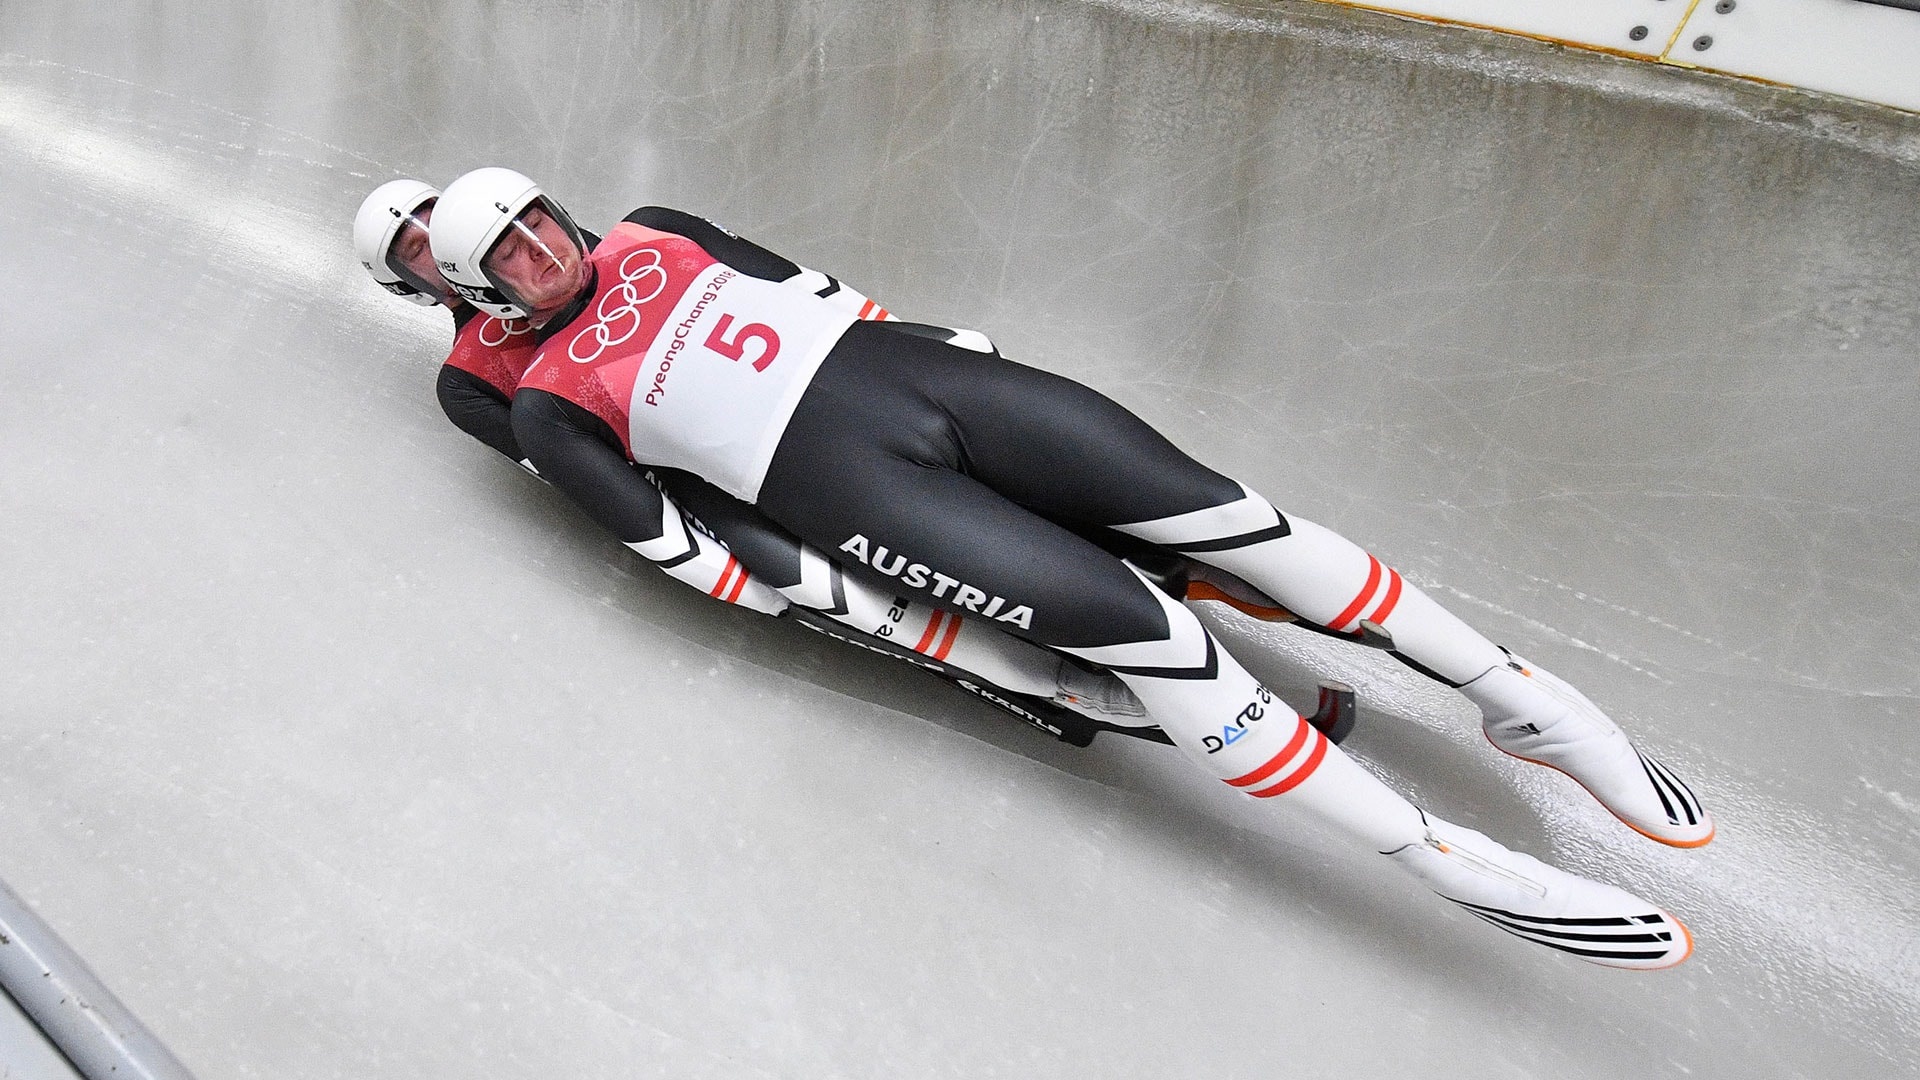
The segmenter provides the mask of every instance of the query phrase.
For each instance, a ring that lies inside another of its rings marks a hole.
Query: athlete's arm
[[[788,606],[785,596],[750,576],[745,566],[717,540],[692,525],[677,505],[625,457],[617,438],[604,421],[587,410],[547,391],[523,388],[516,393],[512,408],[512,426],[519,445],[542,477],[573,499],[589,516],[611,531],[623,544],[660,566],[668,575],[717,598],[767,614],[778,614]]]
[[[991,341],[978,332],[924,324],[899,322],[898,318],[866,295],[830,275],[803,266],[743,238],[705,218],[667,207],[647,206],[630,213],[624,221],[691,239],[715,258],[740,272],[806,291],[863,320],[887,322],[903,332],[944,341],[979,352],[996,353]]]
[[[816,613],[809,625],[854,644],[913,662],[971,686],[972,691],[1006,706],[1008,702],[980,686],[1051,704],[1120,728],[1141,728],[1153,723],[1129,691],[1112,676],[1084,672],[1043,647],[1002,632],[986,620],[973,619],[921,600],[901,597],[870,579],[854,576],[749,505],[688,472],[660,469],[653,473],[662,490],[721,539],[753,572],[755,581],[770,584],[797,607]],[[828,631],[820,616],[841,628]],[[1015,712],[1032,720],[1032,715],[1015,707]]]
[[[451,365],[443,365],[438,374],[435,393],[445,414],[460,429],[525,468],[532,469],[521,453],[511,425],[510,402],[498,389],[481,377]]]
[[[680,470],[656,468],[651,473],[663,493],[725,544],[728,549],[752,569],[755,579],[787,594],[789,599],[807,606],[824,606],[786,591],[801,581],[803,543],[755,508],[692,473]]]
[[[641,208],[628,215],[625,220],[657,231],[672,233],[691,239],[718,260],[746,274],[798,288],[820,297],[835,306],[865,320],[885,320],[893,317],[876,302],[827,274],[807,268],[741,237],[705,218],[666,207],[651,206]]]

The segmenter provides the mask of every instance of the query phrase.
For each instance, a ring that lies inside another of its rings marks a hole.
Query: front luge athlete
[[[1244,670],[1183,606],[1075,529],[1109,528],[1230,571],[1309,621],[1341,633],[1366,625],[1411,666],[1460,689],[1484,710],[1487,734],[1502,750],[1570,773],[1628,826],[1676,847],[1705,844],[1713,827],[1691,792],[1574,690],[1489,642],[1366,552],[1325,528],[1280,512],[1247,487],[1194,461],[1118,404],[1075,382],[990,355],[876,325],[788,285],[797,265],[686,213],[650,207],[633,213],[590,250],[564,211],[522,174],[482,168],[450,184],[431,225],[431,251],[448,281],[481,310],[534,322],[538,350],[513,400],[513,428],[522,450],[546,477],[621,536],[660,518],[660,495],[633,463],[687,470],[710,481],[849,567],[1119,674],[1174,743],[1211,774],[1254,797],[1281,797],[1380,852],[1446,898],[1513,934],[1611,967],[1671,967],[1691,952],[1690,936],[1674,917],[1621,889],[1568,874],[1417,809],[1359,766]]]
[[[655,476],[665,496],[663,511],[676,502],[689,513],[687,527],[664,527],[635,548],[663,567],[670,576],[727,603],[774,615],[792,609],[800,622],[822,632],[926,667],[1065,740],[1085,744],[1100,730],[1118,730],[1149,739],[1161,737],[1129,690],[1110,675],[1086,670],[1050,652],[929,603],[915,603],[860,579],[852,579],[754,510],[688,473]],[[417,304],[446,306],[454,318],[454,343],[436,378],[436,395],[452,423],[508,459],[530,469],[511,430],[509,402],[535,352],[531,325],[482,313],[461,299],[436,268],[428,248],[428,229],[440,191],[423,181],[407,178],[382,183],[363,200],[354,220],[355,255],[380,287]],[[884,309],[816,271],[799,283],[810,289],[825,289],[863,318],[886,318]]]

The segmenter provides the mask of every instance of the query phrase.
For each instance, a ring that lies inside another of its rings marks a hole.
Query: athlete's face
[[[418,210],[405,221],[393,242],[392,251],[393,257],[424,282],[434,285],[440,295],[451,295],[451,291],[432,257],[429,246],[427,226],[430,222],[432,209],[429,205]]]
[[[485,259],[487,269],[531,310],[536,320],[562,307],[580,291],[586,281],[585,260],[564,226],[536,205],[523,211]]]

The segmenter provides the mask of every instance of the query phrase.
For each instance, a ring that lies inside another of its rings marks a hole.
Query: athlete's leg
[[[1055,521],[1113,528],[1234,573],[1306,620],[1339,632],[1353,631],[1363,619],[1378,623],[1393,636],[1395,651],[1419,669],[1458,687],[1506,663],[1505,653],[1352,542],[1311,522],[1285,515],[1238,482],[1198,463],[1131,412],[1080,383],[996,358],[927,346],[913,352],[910,373],[916,393],[941,405],[940,425],[914,439],[923,458],[954,457],[960,468],[1008,498]],[[852,359],[865,364],[858,392],[888,379],[889,371],[862,353]]]
[[[1358,633],[1362,625],[1389,638],[1394,654],[1409,665],[1460,690],[1482,710],[1486,737],[1503,752],[1560,770],[1575,779],[1626,824],[1650,838],[1675,846],[1696,848],[1712,840],[1714,823],[1690,788],[1669,767],[1637,750],[1617,724],[1571,686],[1486,639],[1388,566],[1347,539],[1304,518],[1279,513],[1266,500],[1247,490],[1241,498],[1199,511],[1117,525],[1119,529],[1221,567],[1247,580],[1300,616],[1339,633]]]
[[[924,343],[895,355],[872,347],[851,349],[826,387],[835,409],[852,410],[878,402],[909,424],[897,443],[915,460],[952,463],[1009,499],[1058,522],[1111,527],[1229,571],[1312,623],[1345,633],[1371,622],[1391,639],[1394,654],[1413,667],[1461,690],[1482,709],[1488,738],[1506,752],[1568,772],[1629,826],[1663,843],[1696,847],[1712,837],[1714,825],[1692,792],[1664,765],[1639,753],[1615,724],[1570,686],[1512,657],[1349,539],[1305,519],[1282,514],[1249,488],[1196,462],[1128,410],[1077,382],[1000,359]],[[934,415],[916,404],[938,402]]]
[[[1112,670],[1134,690],[1171,740],[1203,769],[1239,790],[1307,812],[1396,862],[1448,898],[1501,912],[1504,929],[1552,927],[1573,919],[1608,939],[1584,958],[1617,966],[1665,966],[1685,958],[1685,933],[1671,917],[1619,890],[1567,875],[1470,833],[1432,820],[1353,761],[1243,669],[1186,609],[1101,548],[943,463],[940,451],[913,441],[941,426],[937,416],[907,400],[894,400],[888,413],[810,392],[788,427],[761,490],[760,507],[802,539],[922,597],[954,606]],[[1522,936],[1560,949],[1569,942],[1531,930]]]
[[[1565,873],[1472,830],[1450,824],[1413,807],[1282,704],[1208,637],[1208,659],[1218,664],[1214,695],[1233,700],[1229,687],[1238,687],[1247,705],[1214,733],[1208,721],[1189,727],[1161,722],[1176,743],[1218,778],[1256,798],[1275,798],[1377,849],[1429,887],[1486,922],[1517,936],[1609,967],[1660,968],[1680,963],[1692,950],[1690,934],[1678,920],[1624,890]],[[1149,659],[1136,645],[1083,650],[1080,655],[1114,666],[1157,715],[1187,717],[1195,696],[1186,687],[1192,671],[1144,672],[1126,666],[1131,658]],[[1204,630],[1182,606],[1163,596],[1174,640]]]
[[[1113,528],[1238,575],[1307,621],[1341,632],[1353,632],[1363,619],[1379,624],[1392,635],[1395,651],[1414,666],[1458,687],[1505,663],[1504,652],[1358,546],[1321,526],[1280,512],[1245,486],[1200,464],[1119,404],[1071,380],[990,357],[958,357],[916,373],[923,386],[950,412],[966,451],[965,470],[1008,497],[1053,519]]]
[[[1714,824],[1697,797],[1670,767],[1639,751],[1614,722],[1576,689],[1492,643],[1391,568],[1346,538],[1307,519],[1280,513],[1266,499],[1194,462],[1121,407],[1082,387],[1057,385],[1018,369],[988,377],[1021,389],[984,403],[971,388],[949,388],[943,403],[967,402],[957,410],[973,473],[1043,511],[1113,528],[1230,572],[1311,623],[1339,633],[1358,633],[1363,623],[1389,640],[1396,658],[1461,692],[1482,709],[1486,737],[1503,752],[1560,770],[1576,780],[1628,826],[1659,842],[1682,847],[1704,846],[1714,836]],[[1039,467],[1035,461],[1071,463],[1062,467]],[[1196,491],[1211,501],[1196,507]]]
[[[796,416],[797,437],[784,440],[761,494],[761,508],[805,540],[914,594],[965,608],[976,616],[1110,669],[1132,688],[1176,745],[1214,776],[1260,798],[1289,794],[1294,804],[1315,807],[1375,850],[1395,850],[1425,835],[1418,811],[1348,759],[1240,666],[1186,608],[1153,588],[1124,563],[1072,532],[1026,510],[970,477],[865,447],[862,439],[836,439],[832,448],[819,447],[814,417]]]

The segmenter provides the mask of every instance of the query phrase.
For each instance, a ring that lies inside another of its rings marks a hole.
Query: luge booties
[[[1510,850],[1474,830],[1449,824],[1422,812],[1428,828],[1425,840],[1385,854],[1434,891],[1480,919],[1525,940],[1604,966],[1631,969],[1655,969],[1675,966],[1691,955],[1692,943],[1689,931],[1677,918],[1626,891],[1556,869],[1528,855]]]
[[[1490,670],[1460,689],[1483,710],[1485,735],[1495,747],[1512,756],[1559,770],[1579,783],[1621,821],[1652,840],[1687,849],[1708,844],[1715,832],[1713,821],[1691,789],[1669,767],[1638,751],[1620,728],[1580,692],[1552,674],[1509,653],[1507,663]]]

